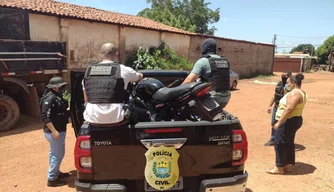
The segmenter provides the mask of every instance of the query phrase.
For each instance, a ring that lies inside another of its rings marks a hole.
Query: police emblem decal
[[[178,161],[179,155],[174,147],[167,147],[162,146],[158,147],[151,147],[145,154],[147,160],[145,170],[145,177],[148,184],[154,188],[158,190],[167,190],[176,184],[178,180],[179,176],[179,172]]]

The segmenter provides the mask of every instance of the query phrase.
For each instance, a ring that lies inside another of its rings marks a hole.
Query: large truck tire
[[[0,132],[4,132],[9,130],[14,127],[18,120],[20,115],[20,110],[18,105],[15,100],[5,95],[0,95]]]

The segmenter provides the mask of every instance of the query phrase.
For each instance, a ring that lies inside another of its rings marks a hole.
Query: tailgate
[[[146,162],[145,153],[149,144],[157,142],[164,142],[175,145],[179,154],[179,158],[178,162],[180,175],[182,177],[187,177],[211,174],[230,173],[232,168],[232,160],[233,140],[232,135],[233,129],[242,128],[238,120],[233,123],[229,120],[217,122],[147,122],[139,123],[134,127],[130,128],[126,127],[118,128],[92,128],[91,133],[92,157],[94,180],[105,180],[124,179],[133,180],[144,179],[144,173]]]

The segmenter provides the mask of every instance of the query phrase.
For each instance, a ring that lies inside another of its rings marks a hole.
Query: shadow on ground
[[[77,171],[75,170],[73,170],[68,173],[70,173],[70,177],[65,179],[67,180],[66,181],[69,188],[75,188],[75,180],[77,175]]]
[[[0,138],[3,137],[20,134],[37,130],[42,130],[44,126],[42,121],[39,119],[27,116],[28,115],[21,115],[18,121],[15,126],[11,129],[5,132],[0,132]],[[67,124],[70,125],[70,124],[71,123]]]
[[[292,167],[291,172],[286,172],[286,175],[305,175],[314,173],[314,172],[317,168],[314,166],[310,164],[301,162],[296,162],[296,164]]]
[[[300,144],[295,144],[295,150],[296,152],[305,150],[306,148],[306,147]]]
[[[235,89],[229,90],[232,92],[241,90],[237,88]]]
[[[0,137],[2,137],[19,134],[36,130],[41,129],[43,128],[43,124],[39,119],[30,117],[25,115],[21,115],[19,119],[13,128],[5,132],[0,132]]]

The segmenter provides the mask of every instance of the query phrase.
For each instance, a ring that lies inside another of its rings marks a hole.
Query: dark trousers
[[[294,165],[295,163],[295,144],[294,146],[295,135],[297,131],[302,125],[303,121],[303,117],[292,117],[279,127],[275,134],[275,138],[274,142],[275,144],[276,162],[276,166],[279,167],[283,167],[287,165],[287,164],[291,164]]]
[[[273,127],[276,123],[277,121],[275,118],[276,113],[277,109],[275,106],[272,111],[272,115],[271,124],[272,128],[271,129],[271,136],[270,140],[274,141],[275,136],[275,132],[276,132]]]

